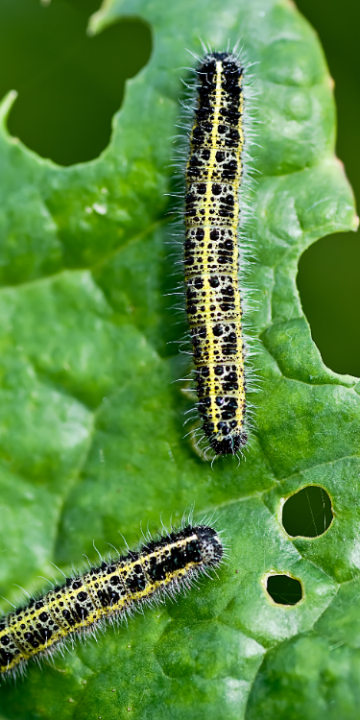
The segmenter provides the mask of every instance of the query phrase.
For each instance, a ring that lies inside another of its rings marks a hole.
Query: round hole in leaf
[[[271,598],[277,604],[291,606],[298,604],[302,600],[303,594],[301,582],[297,579],[285,574],[280,574],[278,575],[268,575],[266,582],[266,589]]]
[[[331,524],[333,519],[333,515],[330,497],[326,491],[321,486],[307,486],[294,494],[285,501],[282,510],[282,520],[283,526],[288,535],[292,537],[317,537],[321,535],[328,529]]]

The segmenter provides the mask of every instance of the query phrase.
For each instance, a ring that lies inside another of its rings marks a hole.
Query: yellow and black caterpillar
[[[221,561],[223,554],[222,544],[218,534],[212,527],[187,525],[182,529],[146,543],[139,550],[105,563],[82,575],[67,578],[65,583],[0,619],[0,672],[5,673],[14,669],[22,670],[25,662],[32,657],[51,652],[52,647],[74,633],[91,630],[102,620],[121,616],[152,600],[161,601],[166,595],[189,585],[192,578],[207,568],[216,567]]]
[[[190,136],[190,154],[186,168],[185,223],[185,246],[184,255],[187,311],[192,341],[199,412],[203,422],[203,430],[216,454],[235,454],[248,440],[244,427],[245,410],[244,345],[242,327],[242,314],[239,284],[239,256],[237,230],[239,221],[239,191],[242,175],[242,155],[244,143],[243,118],[244,105],[243,92],[243,68],[235,54],[224,52],[211,52],[204,57],[197,69],[197,96],[194,122]]]

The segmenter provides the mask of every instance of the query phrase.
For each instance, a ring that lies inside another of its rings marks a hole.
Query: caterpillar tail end
[[[239,435],[234,435],[227,437],[221,437],[220,439],[216,436],[209,439],[211,447],[215,451],[216,455],[230,455],[228,454],[236,455],[238,451],[246,445],[248,440],[248,435],[244,431]]]

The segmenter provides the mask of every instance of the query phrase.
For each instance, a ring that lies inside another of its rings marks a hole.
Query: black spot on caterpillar
[[[105,619],[121,618],[127,613],[152,601],[163,601],[166,596],[189,586],[193,577],[209,568],[214,568],[222,561],[223,547],[218,533],[211,527],[199,525],[194,527],[189,524],[181,529],[145,543],[138,550],[103,563],[84,574],[67,578],[64,583],[0,619],[0,673],[18,670],[22,673],[27,660],[49,654],[72,634],[93,630],[99,622]]]
[[[184,258],[186,294],[186,307],[190,328],[199,414],[202,420],[202,427],[216,455],[235,454],[247,443],[248,437],[245,425],[246,392],[244,358],[245,350],[242,323],[242,307],[239,284],[239,251],[237,233],[240,213],[239,192],[243,174],[242,159],[244,144],[244,94],[243,89],[244,69],[236,54],[227,52],[209,52],[200,62],[197,68],[195,115],[190,135],[190,148],[185,174],[186,185],[185,206],[185,235]]]

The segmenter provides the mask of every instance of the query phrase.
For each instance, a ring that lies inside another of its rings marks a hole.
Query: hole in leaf
[[[297,280],[302,305],[310,326],[313,339],[319,349],[325,364],[335,372],[360,376],[360,333],[356,332],[360,310],[360,249],[359,236],[352,233],[343,233],[321,239],[307,249],[300,258]]]
[[[126,79],[135,76],[149,60],[151,50],[151,34],[147,24],[135,19],[124,20],[108,27],[93,37],[86,36],[88,17],[101,4],[83,0],[72,1],[58,0],[40,4],[39,0],[0,0],[0,98],[11,89],[17,90],[18,96],[10,113],[8,124],[10,133],[40,155],[65,166],[94,159],[106,148],[110,140],[112,116],[121,107]]]
[[[288,535],[295,537],[299,536],[308,537],[317,537],[321,535],[328,529],[331,524],[333,519],[333,515],[330,497],[326,491],[320,486],[308,486],[297,492],[286,500],[282,509],[282,520],[283,526]]]
[[[359,235],[341,233],[321,240],[306,251],[300,264],[300,275],[299,288],[305,312],[310,323],[313,336],[327,365],[336,371],[360,376],[360,337],[356,329],[360,310],[360,291],[358,281],[360,266],[360,250]],[[335,91],[337,110],[337,155],[342,160],[359,205],[360,191],[360,155],[359,134],[360,90],[359,80],[360,72],[360,55],[358,51],[358,29],[360,21],[360,4],[351,0],[344,1],[339,14],[337,0],[315,2],[311,0],[297,0],[297,7],[308,19],[319,34],[331,73],[335,81]]]
[[[279,575],[271,575],[267,577],[266,586],[267,592],[276,604],[285,605],[295,605],[300,602],[303,596],[302,587],[300,581],[285,574],[281,574]]]

